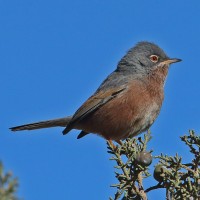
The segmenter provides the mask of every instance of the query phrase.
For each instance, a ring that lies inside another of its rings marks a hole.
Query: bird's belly
[[[132,137],[148,129],[152,124],[158,115],[160,110],[160,105],[151,100],[151,102],[148,98],[148,96],[139,97],[139,100],[135,94],[133,99],[131,95],[125,95],[114,99],[110,101],[101,107],[96,111],[79,123],[79,127],[75,127],[90,133],[95,133],[104,137],[105,139],[118,140],[124,139],[128,137]]]
[[[160,106],[154,102],[145,109],[144,110],[141,114],[140,117],[142,118],[137,118],[136,120],[133,116],[132,126],[131,124],[131,129],[128,134],[128,137],[133,137],[147,130],[153,123],[157,117],[160,111]]]

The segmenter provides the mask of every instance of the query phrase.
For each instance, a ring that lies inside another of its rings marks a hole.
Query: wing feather
[[[127,88],[124,86],[120,86],[122,87],[115,88],[105,91],[100,91],[96,93],[92,96],[76,111],[66,128],[64,129],[63,134],[67,134],[75,125],[75,124],[89,115],[94,112],[106,103],[111,100],[117,96],[123,91]]]

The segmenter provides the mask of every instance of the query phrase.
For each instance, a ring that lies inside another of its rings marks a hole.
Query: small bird
[[[119,143],[123,140],[129,137],[133,137],[149,129],[157,117],[160,111],[164,97],[164,86],[170,64],[180,62],[182,59],[173,58],[169,58],[162,49],[158,46],[156,44],[144,41],[139,43],[128,51],[126,55],[120,60],[115,71],[110,74],[103,82],[93,95],[87,99],[85,103],[76,111],[74,115],[62,118],[38,122],[9,128],[13,131],[30,130],[43,128],[56,127],[60,126],[66,128],[62,131],[64,135],[73,129],[77,129],[81,131],[77,138],[81,138],[89,133],[93,133],[101,136],[112,143],[113,140]]]

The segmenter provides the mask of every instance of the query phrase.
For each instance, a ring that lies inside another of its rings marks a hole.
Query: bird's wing
[[[64,129],[63,134],[67,134],[73,128],[75,124],[98,109],[106,103],[116,97],[123,91],[126,89],[126,86],[120,86],[122,87],[112,88],[111,89],[104,91],[100,91],[96,93],[87,100],[75,113],[73,117],[70,121],[66,128]]]

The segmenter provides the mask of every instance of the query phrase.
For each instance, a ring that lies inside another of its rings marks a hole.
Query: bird
[[[73,129],[81,130],[77,138],[79,139],[91,133],[97,134],[110,142],[114,141],[120,143],[124,139],[134,137],[149,129],[159,115],[164,98],[164,87],[170,64],[182,61],[181,59],[168,57],[164,50],[154,43],[146,41],[139,42],[124,55],[118,63],[116,68],[101,84],[94,94],[87,99],[73,115],[61,118],[27,124],[10,128],[13,131],[31,130],[44,128],[57,127],[65,127],[62,133],[64,135],[68,133]]]

